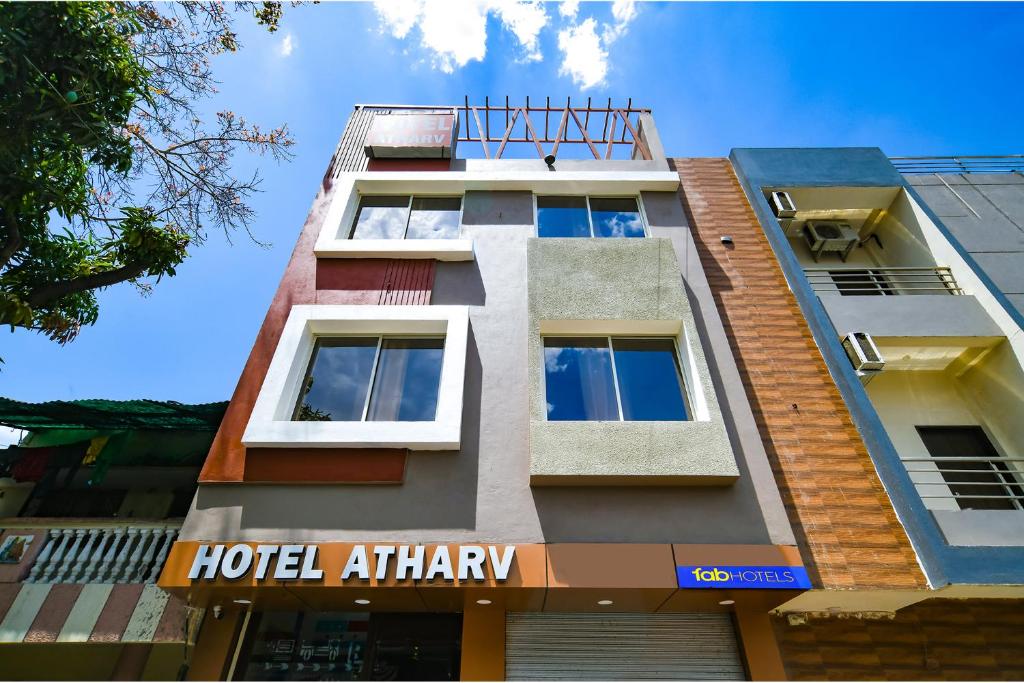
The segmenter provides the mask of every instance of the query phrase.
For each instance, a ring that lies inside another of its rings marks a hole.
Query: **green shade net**
[[[0,424],[25,430],[82,429],[103,432],[129,430],[159,430],[216,431],[229,403],[184,404],[173,401],[138,400],[126,401],[101,400],[55,401],[40,403],[27,403],[0,397]]]

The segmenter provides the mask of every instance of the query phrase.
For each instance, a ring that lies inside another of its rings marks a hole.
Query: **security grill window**
[[[297,421],[429,421],[435,419],[444,346],[443,338],[412,339],[408,338],[346,337],[342,338],[321,338],[317,340],[293,418]]]
[[[403,196],[365,196],[361,198],[351,234],[352,239],[453,239],[459,236],[462,197],[439,197],[431,196],[417,197]]]
[[[578,196],[537,196],[538,237],[610,237],[637,238],[645,236],[644,226],[636,197],[605,198]]]
[[[685,389],[674,342],[667,338],[555,337],[546,337],[544,343],[547,416],[550,421],[682,421],[689,419],[685,399]]]
[[[960,509],[1016,510],[1024,508],[1024,491],[1020,474],[1013,469],[1012,464],[1005,461],[996,450],[983,430],[977,426],[917,426],[917,430],[929,453]]]

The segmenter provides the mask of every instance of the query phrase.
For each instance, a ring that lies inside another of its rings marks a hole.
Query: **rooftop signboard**
[[[451,158],[454,153],[456,117],[451,113],[414,113],[376,114],[364,142],[364,150],[370,158],[416,159],[429,158]]]

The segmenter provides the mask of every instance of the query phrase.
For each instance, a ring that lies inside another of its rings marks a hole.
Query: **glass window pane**
[[[677,421],[688,419],[683,395],[683,387],[677,363],[674,345],[671,339],[613,339],[615,365],[624,420],[641,421]]]
[[[404,236],[408,214],[409,196],[368,196],[361,198],[352,235],[352,239],[400,239]]]
[[[293,419],[300,421],[361,421],[378,342],[377,338],[324,338],[317,341],[301,395]]]
[[[453,239],[458,237],[461,205],[461,197],[413,197],[406,239]]]
[[[590,231],[585,197],[537,197],[538,237],[590,237]]]
[[[443,352],[444,339],[384,339],[382,346],[367,419],[375,421],[430,421],[435,419]]]
[[[644,237],[644,229],[636,198],[592,198],[590,199],[591,215],[595,237],[616,237],[637,238]]]
[[[614,386],[609,349],[605,338],[544,338],[544,344],[547,414],[549,420],[556,421],[585,420],[618,420],[619,416]]]

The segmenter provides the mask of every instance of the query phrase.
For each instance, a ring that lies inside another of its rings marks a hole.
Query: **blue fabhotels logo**
[[[677,579],[679,588],[738,588],[761,589],[810,589],[811,584],[805,568],[798,566],[677,566]]]

